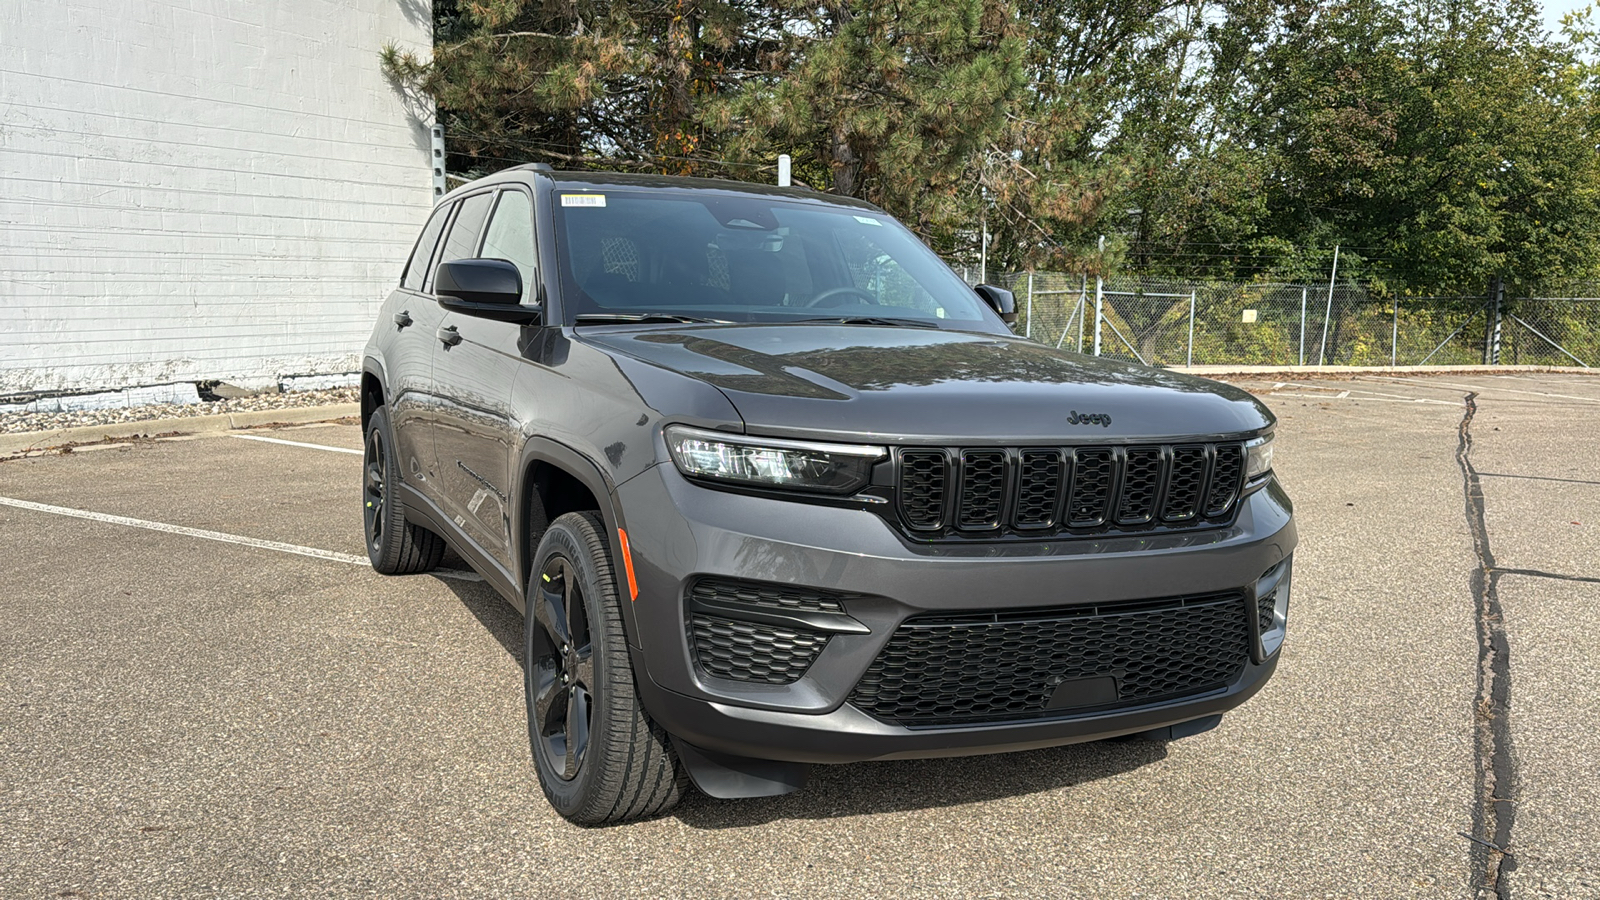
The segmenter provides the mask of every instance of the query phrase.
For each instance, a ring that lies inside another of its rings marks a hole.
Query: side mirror
[[[986,284],[974,286],[974,291],[992,308],[997,312],[1006,324],[1014,324],[1017,320],[1016,302],[1012,292],[1002,288]]]
[[[434,287],[440,306],[447,310],[478,317],[521,324],[533,323],[541,317],[542,309],[538,306],[521,305],[522,285],[520,272],[513,263],[500,259],[463,259],[441,263],[435,272]]]

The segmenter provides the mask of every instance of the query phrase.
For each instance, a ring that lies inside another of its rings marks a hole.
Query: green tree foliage
[[[1237,14],[1211,29],[1214,131],[1192,146],[1148,201],[1146,228],[1153,256],[1189,252],[1214,273],[1234,277],[1264,272],[1295,278],[1327,271],[1332,245],[1351,247],[1340,262],[1346,272],[1389,290],[1481,290],[1495,273],[1526,282],[1591,270],[1595,264],[1596,189],[1600,182],[1589,96],[1573,47],[1543,34],[1538,7],[1527,0],[1347,0],[1335,3],[1285,3],[1257,16],[1248,0]]]
[[[1024,89],[1023,48],[1013,10],[997,0],[913,0],[889,2],[777,0],[772,6],[782,17],[783,42],[762,59],[764,75],[749,79],[710,106],[712,126],[732,136],[728,151],[741,159],[769,159],[779,150],[794,153],[801,168],[835,193],[868,199],[895,211],[934,242],[949,244],[971,221],[973,184],[967,176],[969,166],[995,143]]]
[[[548,161],[570,167],[592,165],[696,175],[720,155],[720,141],[704,127],[702,108],[705,99],[752,74],[751,67],[780,34],[773,16],[758,3],[687,0],[639,3],[582,0],[442,0],[435,7],[436,33],[431,59],[389,46],[382,54],[383,70],[406,89],[434,100],[450,138],[453,170],[490,171],[523,161]]]
[[[384,69],[407,89],[437,103],[457,172],[483,172],[521,161],[769,180],[777,153],[793,153],[798,178],[821,189],[871,200],[906,221],[942,254],[975,256],[980,222],[992,233],[991,261],[1001,267],[1045,266],[1093,273],[1118,268],[1252,280],[1325,278],[1337,243],[1342,272],[1365,281],[1376,295],[1478,291],[1497,273],[1517,284],[1600,274],[1599,35],[1587,15],[1574,16],[1564,36],[1545,33],[1536,0],[777,0],[438,0],[432,58],[385,50]]]

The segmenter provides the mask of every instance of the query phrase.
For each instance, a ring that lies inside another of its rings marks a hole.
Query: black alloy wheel
[[[594,651],[582,585],[570,561],[558,554],[547,561],[535,586],[532,631],[531,684],[535,729],[547,759],[561,761],[559,777],[568,782],[578,776],[590,744],[595,680]]]
[[[388,452],[380,429],[371,428],[367,436],[364,455],[364,509],[365,529],[368,540],[369,553],[380,553],[386,537],[387,498],[386,491],[386,472]]]
[[[369,417],[365,441],[362,482],[364,528],[369,559],[376,571],[383,574],[409,574],[425,572],[436,568],[444,556],[445,542],[441,537],[421,526],[408,521],[403,501],[399,493],[400,480],[393,436],[386,407],[379,406]]]
[[[606,526],[597,512],[565,513],[546,527],[533,554],[530,582],[525,591],[524,665],[529,742],[543,792],[556,811],[574,823],[587,826],[608,824],[658,815],[676,805],[689,785],[668,734],[648,716],[639,697],[622,618],[623,604],[633,601],[619,593]]]

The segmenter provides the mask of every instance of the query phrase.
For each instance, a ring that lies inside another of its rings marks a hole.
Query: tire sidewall
[[[384,473],[383,546],[375,546],[372,535],[366,528],[366,517],[363,515],[364,537],[370,562],[379,572],[388,572],[394,568],[394,557],[398,555],[397,543],[402,537],[401,530],[404,526],[404,513],[400,506],[398,488],[398,470],[393,433],[388,420],[386,408],[380,406],[371,414],[363,447],[363,470],[366,464],[366,450],[375,432],[384,445]]]
[[[602,769],[595,762],[612,743],[613,707],[617,701],[608,688],[619,660],[615,659],[612,623],[601,604],[617,603],[614,581],[605,587],[590,552],[587,532],[595,532],[586,520],[576,516],[563,516],[552,523],[539,543],[528,580],[524,634],[524,682],[529,741],[543,791],[554,808],[565,817],[580,816],[584,806],[599,800],[592,785]],[[590,686],[592,701],[589,743],[577,776],[567,781],[560,776],[557,764],[545,758],[534,707],[534,633],[537,626],[533,612],[540,575],[553,555],[565,558],[580,579],[594,654],[595,684]]]

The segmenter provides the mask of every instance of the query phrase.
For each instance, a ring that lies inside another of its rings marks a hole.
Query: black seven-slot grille
[[[953,725],[1066,714],[1076,710],[1148,703],[1223,688],[1240,674],[1249,656],[1249,621],[1243,594],[1232,592],[1107,606],[919,616],[902,623],[854,689],[849,701],[866,713],[887,723],[909,726]]]
[[[898,451],[896,499],[900,519],[908,530],[926,537],[1012,533],[1039,534],[1089,534],[1157,528],[1211,527],[1231,519],[1243,486],[1244,450],[1242,442],[1081,447],[965,448],[909,448]]]

